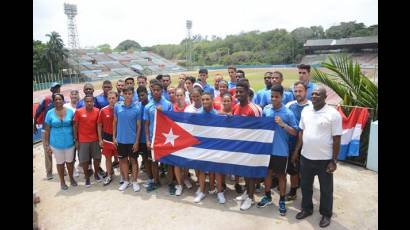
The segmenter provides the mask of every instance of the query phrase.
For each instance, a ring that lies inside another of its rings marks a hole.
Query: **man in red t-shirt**
[[[73,120],[73,124],[75,143],[79,153],[79,161],[83,168],[85,176],[85,187],[91,187],[90,176],[88,172],[88,166],[92,157],[94,164],[94,177],[97,182],[102,181],[102,178],[97,173],[100,165],[101,157],[101,152],[99,147],[97,129],[97,122],[99,113],[99,109],[94,107],[94,99],[92,95],[87,95],[84,97],[85,107],[76,110]]]
[[[236,86],[236,98],[238,99],[239,103],[234,106],[233,111],[233,115],[248,116],[253,116],[258,117],[262,116],[262,112],[261,108],[257,105],[249,102],[249,98],[250,88],[248,82],[243,80],[239,80]],[[235,199],[239,201],[243,201],[240,208],[242,210],[246,210],[250,208],[254,202],[255,178],[245,178],[246,186],[246,191],[240,196]]]
[[[111,176],[114,174],[112,166],[112,156],[117,156],[117,151],[116,147],[113,143],[113,126],[114,110],[114,106],[118,99],[118,93],[113,91],[109,91],[107,95],[108,100],[109,104],[101,109],[99,114],[97,123],[99,144],[100,148],[102,148],[102,154],[105,156],[106,162],[107,177],[104,180],[103,185],[105,186],[111,183],[112,179]]]

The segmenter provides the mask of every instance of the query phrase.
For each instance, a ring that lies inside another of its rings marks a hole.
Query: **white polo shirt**
[[[303,144],[301,154],[306,158],[312,160],[328,160],[333,158],[333,136],[342,135],[343,130],[342,127],[342,120],[341,116],[337,110],[331,107],[326,104],[323,108],[317,111],[314,110],[313,106],[309,106],[303,109],[299,126],[303,131]]]

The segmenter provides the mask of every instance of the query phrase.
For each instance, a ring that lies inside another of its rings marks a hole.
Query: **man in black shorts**
[[[263,207],[272,204],[271,192],[270,190],[272,179],[272,173],[278,174],[279,182],[280,197],[279,204],[279,209],[280,215],[284,216],[286,213],[285,201],[286,183],[286,172],[289,155],[289,147],[288,143],[290,134],[294,136],[297,134],[297,124],[293,113],[282,104],[283,88],[281,85],[273,85],[271,89],[271,99],[272,103],[266,106],[263,111],[263,115],[267,117],[273,117],[275,122],[275,133],[273,141],[273,147],[269,165],[268,174],[265,178],[264,185],[265,183],[265,195],[257,205],[257,207]]]

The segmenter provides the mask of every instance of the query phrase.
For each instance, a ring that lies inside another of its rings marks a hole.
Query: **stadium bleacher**
[[[80,72],[90,78],[105,76],[115,77],[113,76],[137,75],[131,68],[136,65],[141,66],[144,71],[150,74],[154,74],[184,71],[185,69],[158,55],[151,52],[141,51],[136,51],[134,52],[114,52],[110,53],[96,52],[89,52],[81,54],[78,58],[78,60],[73,59],[73,57],[69,57],[68,63],[73,66],[80,64]]]

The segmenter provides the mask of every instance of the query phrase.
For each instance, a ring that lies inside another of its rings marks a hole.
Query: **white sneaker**
[[[249,198],[248,197],[246,189],[243,194],[239,196],[238,196],[234,199],[237,201],[243,201],[247,199],[245,198]]]
[[[248,197],[243,201],[243,202],[240,208],[240,210],[244,210],[242,211],[249,209],[254,203],[254,201]]]
[[[180,196],[182,193],[183,189],[182,185],[176,185],[175,187],[176,189],[175,194],[176,196]]]
[[[192,185],[190,181],[188,180],[190,179],[184,179],[184,183],[187,188],[190,189],[192,188]]]
[[[201,192],[199,192],[195,198],[194,201],[195,203],[199,203],[201,200],[205,198],[205,194]]]
[[[197,192],[196,190],[195,194],[197,197],[200,192],[200,187],[198,187]]]
[[[143,187],[146,188],[150,185],[149,184],[154,182],[153,179],[148,179],[144,184],[143,182]]]
[[[140,187],[138,183],[137,182],[133,182],[132,184],[134,192],[136,192],[140,191]]]
[[[209,192],[210,195],[217,194],[217,189],[215,188],[214,190],[210,191]]]
[[[219,192],[221,193],[217,193],[217,199],[218,203],[223,204],[226,202],[223,192]]]
[[[120,191],[124,191],[130,184],[128,181],[124,181],[124,182],[119,188]]]
[[[74,177],[79,177],[79,173],[77,169],[75,167],[73,174]]]
[[[83,168],[79,165],[76,167],[76,171],[79,173],[84,174]]]

